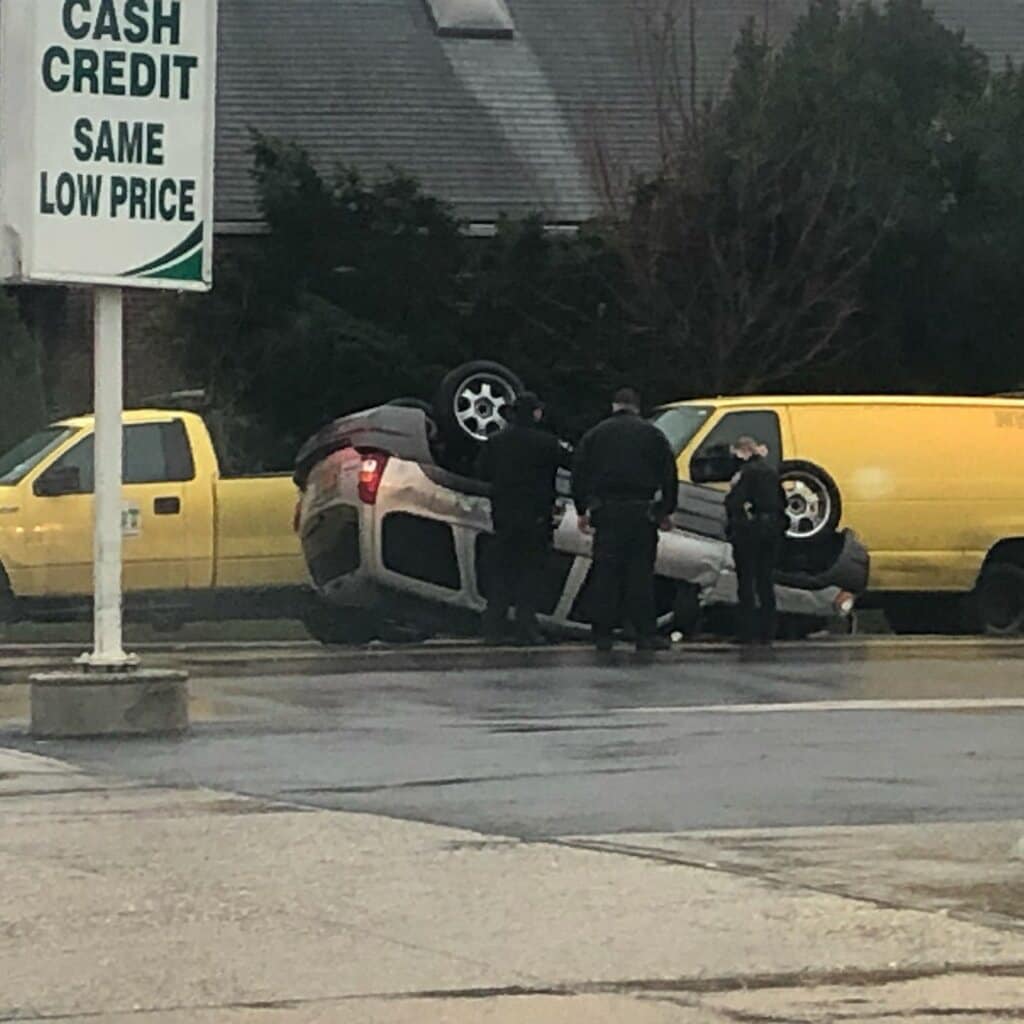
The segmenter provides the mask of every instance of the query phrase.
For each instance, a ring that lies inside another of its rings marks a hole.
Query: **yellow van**
[[[789,501],[789,537],[810,550],[831,538],[839,525],[856,531],[872,557],[869,592],[861,606],[875,604],[884,608],[894,629],[903,632],[977,630],[1008,634],[1024,631],[1024,400],[1001,398],[818,396],[699,399],[664,407],[654,416],[677,452],[681,478],[704,484],[729,479],[728,447],[740,436],[751,435],[764,443],[781,466]]]

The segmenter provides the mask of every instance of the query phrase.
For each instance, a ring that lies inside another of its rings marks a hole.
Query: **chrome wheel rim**
[[[461,429],[470,437],[481,442],[486,440],[503,429],[508,423],[508,416],[516,395],[511,385],[496,376],[489,374],[476,374],[466,379],[454,397],[454,416]]]
[[[782,484],[786,497],[785,511],[788,522],[786,536],[794,539],[805,540],[811,539],[824,532],[828,526],[832,511],[832,501],[827,488],[817,476],[797,472],[789,474],[783,479]]]

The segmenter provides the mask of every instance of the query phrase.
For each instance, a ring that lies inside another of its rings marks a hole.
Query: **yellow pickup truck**
[[[199,415],[181,411],[135,410],[125,412],[123,512],[125,611],[170,627],[191,618],[287,616],[302,617],[309,590],[301,549],[292,525],[297,493],[289,475],[231,479],[223,477],[209,432]],[[0,457],[0,622],[20,619],[65,620],[87,613],[92,588],[94,419],[84,415],[47,426]]]

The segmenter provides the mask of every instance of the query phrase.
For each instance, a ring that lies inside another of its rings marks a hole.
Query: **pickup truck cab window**
[[[139,484],[173,482],[186,482],[195,478],[195,467],[184,426],[178,419],[170,422],[128,425],[124,431],[123,483],[128,484]],[[47,471],[57,476],[64,476],[70,470],[77,471],[79,486],[73,493],[91,494],[94,489],[94,438],[90,434],[67,452]]]
[[[0,457],[0,486],[12,486],[17,484],[41,462],[52,451],[65,441],[72,432],[69,428],[57,427],[45,428],[21,442]]]

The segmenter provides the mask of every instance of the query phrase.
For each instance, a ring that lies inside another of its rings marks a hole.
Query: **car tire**
[[[502,429],[508,422],[511,405],[524,390],[523,381],[508,368],[497,362],[478,360],[461,365],[447,374],[439,385],[434,402],[434,417],[447,444],[474,448]]]
[[[840,491],[832,477],[818,465],[804,460],[787,460],[782,463],[779,470],[781,482],[787,497],[786,514],[788,521],[785,539],[803,544],[818,542],[834,533],[842,518],[842,503]]]
[[[378,631],[372,615],[362,609],[333,606],[319,597],[310,599],[303,611],[302,621],[310,636],[324,645],[336,646],[365,644],[376,637]]]
[[[427,435],[430,443],[437,439],[438,430],[434,406],[425,400],[411,397],[403,397],[386,402],[386,406],[418,410],[423,412],[427,421]]]
[[[991,635],[1000,636],[1018,635],[1024,629],[1024,569],[1012,563],[995,563],[986,567],[983,571],[976,590],[976,609],[983,631]]]

